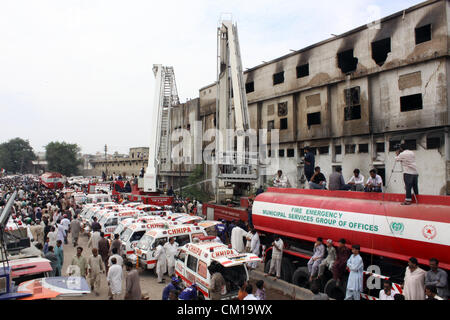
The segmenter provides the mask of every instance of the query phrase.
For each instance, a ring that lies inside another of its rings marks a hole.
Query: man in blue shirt
[[[170,283],[164,288],[162,296],[162,300],[169,300],[169,294],[171,290],[174,290],[181,291],[181,288],[178,286],[179,280],[176,276],[173,276]]]
[[[197,300],[197,285],[194,283],[189,287],[183,290],[180,294],[178,298],[180,299],[178,300]]]
[[[215,227],[217,234],[220,238],[223,243],[227,242],[226,241],[226,226],[224,222],[226,220],[221,220],[222,223],[221,224],[217,224]]]

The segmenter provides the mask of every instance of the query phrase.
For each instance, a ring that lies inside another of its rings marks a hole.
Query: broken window
[[[402,112],[406,112],[410,111],[423,109],[423,107],[422,94],[413,94],[415,95],[411,95],[400,97],[401,111]]]
[[[429,41],[432,39],[431,28],[431,24],[429,24],[422,27],[420,27],[415,29],[415,37],[416,45]]]
[[[382,66],[386,60],[389,52],[391,52],[391,40],[392,39],[389,38],[381,40],[372,43],[372,56],[373,60],[378,64],[376,65]]]
[[[279,157],[284,157],[285,154],[284,149],[279,149]]]
[[[385,143],[383,142],[379,143],[376,143],[376,152],[379,153],[384,153],[385,151]]]
[[[417,150],[417,144],[416,139],[408,139],[410,140],[405,140],[404,143],[407,149],[410,150]]]
[[[337,57],[338,59],[338,66],[344,74],[350,73],[356,70],[358,62],[358,59],[353,56],[353,49],[349,50],[338,53]]]
[[[294,157],[295,155],[295,150],[293,149],[287,149],[287,157],[290,158]]]
[[[427,138],[427,149],[439,149],[441,146],[441,139],[438,137],[429,137],[431,138]]]
[[[329,146],[325,146],[323,147],[319,147],[319,154],[323,155],[328,154],[329,154]]]
[[[311,113],[307,114],[307,123],[308,127],[313,125],[317,125],[321,124],[321,113],[319,112],[315,112],[317,113]]]
[[[389,142],[389,151],[392,152],[396,151],[398,148],[398,147],[401,143],[401,141],[395,140]]]
[[[296,70],[297,72],[297,78],[300,78],[304,77],[309,76],[309,64],[304,64],[306,65],[297,66]]]
[[[354,144],[349,144],[345,145],[345,153],[348,154],[355,154],[356,152],[356,145]]]
[[[246,89],[246,93],[249,93],[254,92],[254,82],[250,82],[246,83],[245,87]]]
[[[267,130],[270,131],[275,128],[274,121],[273,119],[272,121],[268,121],[267,126]]]
[[[288,112],[288,103],[286,102],[281,102],[283,103],[278,103],[278,116],[287,116]]]
[[[275,85],[280,84],[284,82],[284,71],[277,73],[273,75],[273,85]]]
[[[336,145],[334,146],[335,150],[335,154],[338,155],[342,154],[342,146],[340,145]]]
[[[360,92],[360,86],[344,90],[345,99],[346,103],[346,106],[344,110],[344,115],[345,121],[360,119],[361,119],[361,113]]]
[[[288,119],[286,118],[282,118],[284,119],[280,119],[280,130],[284,130],[288,129]]]
[[[359,153],[368,153],[369,149],[368,151],[368,144],[359,144],[358,149],[359,147]]]

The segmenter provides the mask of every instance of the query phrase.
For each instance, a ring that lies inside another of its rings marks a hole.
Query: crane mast
[[[248,134],[250,127],[249,113],[244,81],[237,28],[236,24],[228,20],[223,20],[218,30],[218,50],[217,109],[217,120],[219,136],[216,140],[216,147],[218,158],[218,172],[217,183],[218,201],[232,197],[235,193],[236,189],[247,190],[249,185],[254,184],[257,180],[257,165],[251,158]]]
[[[160,159],[164,158],[170,163],[170,158],[171,148],[169,135],[171,112],[172,107],[179,104],[179,99],[177,91],[174,71],[173,67],[167,66],[163,66],[160,64],[154,64],[153,69],[155,77],[154,106],[152,114],[153,125],[150,132],[150,139],[148,165],[144,177],[144,192],[157,192],[159,187],[159,169]]]

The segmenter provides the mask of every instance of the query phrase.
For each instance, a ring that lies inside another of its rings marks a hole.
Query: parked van
[[[191,225],[185,225],[181,226],[172,226],[167,229],[160,228],[148,230],[137,244],[135,252],[138,259],[139,266],[145,269],[152,269],[156,266],[155,249],[159,244],[168,242],[169,238],[174,237],[176,242],[181,246],[187,243],[192,242],[194,238],[208,235],[207,234],[202,227]]]
[[[211,275],[208,268],[212,263],[216,264],[217,271],[221,273],[225,280],[226,284],[226,293],[222,295],[222,300],[229,300],[238,298],[239,284],[241,280],[248,281],[249,277],[248,270],[246,264],[250,262],[261,261],[263,260],[254,254],[248,253],[240,253],[221,243],[208,241],[197,243],[190,243],[179,249],[178,257],[176,257],[175,272],[182,280],[186,287],[190,286],[196,282],[197,288],[206,299],[210,299]]]

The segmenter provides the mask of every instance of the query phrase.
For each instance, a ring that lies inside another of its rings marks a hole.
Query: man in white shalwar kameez
[[[251,243],[250,248],[251,246],[251,252],[256,255],[259,256],[260,252],[260,240],[258,232],[254,229],[253,228],[250,232],[252,233]],[[252,269],[256,269],[258,265],[258,262],[251,262],[250,264],[249,262],[249,267]]]
[[[170,238],[169,241],[164,246],[165,251],[167,259],[168,276],[171,277],[175,275],[174,271],[175,269],[175,256],[177,253],[178,246],[179,246],[177,242],[175,242],[175,238]]]
[[[164,281],[163,276],[166,271],[167,267],[167,258],[165,250],[163,246],[164,245],[160,243],[156,248],[155,257],[157,259],[156,268],[156,273],[158,277],[158,283],[163,283]]]
[[[360,295],[363,290],[363,272],[364,266],[363,261],[360,255],[359,256],[360,246],[358,245],[352,245],[352,253],[353,253],[350,257],[347,262],[347,267],[349,268],[350,272],[348,279],[347,286],[346,295],[345,300],[360,300]]]
[[[232,229],[231,236],[231,242],[232,248],[240,253],[242,253],[245,251],[245,247],[243,239],[247,234],[247,232],[241,228],[236,226]]]
[[[98,244],[101,238],[100,232],[98,231],[94,231],[96,232],[93,232],[88,242],[88,247],[91,248],[91,247],[94,248],[98,249]]]
[[[109,300],[117,300],[119,297],[122,291],[122,285],[123,271],[121,266],[117,264],[117,261],[114,257],[111,262],[112,262],[112,266],[108,269],[107,279],[110,290],[109,294],[110,296]]]
[[[426,272],[418,266],[418,262],[416,258],[413,257],[408,260],[408,266],[406,269],[403,287],[403,293],[405,297],[405,300],[425,300],[425,282]]]

